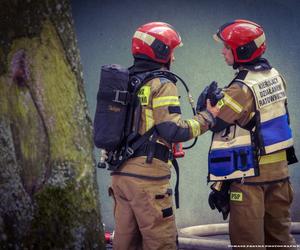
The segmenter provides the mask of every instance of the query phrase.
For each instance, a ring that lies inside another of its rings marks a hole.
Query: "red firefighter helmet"
[[[238,19],[231,23],[227,23],[220,27],[216,34],[214,36],[215,39],[219,41],[220,39],[226,45],[230,47],[233,53],[235,62],[238,63],[242,63],[249,62],[261,56],[265,52],[266,48],[265,35],[262,27],[256,23],[246,20]]]
[[[137,29],[132,39],[132,53],[134,57],[149,58],[154,61],[162,63],[168,63],[175,48],[182,45],[181,38],[178,32],[170,25],[166,23],[160,22],[152,22],[143,25]]]

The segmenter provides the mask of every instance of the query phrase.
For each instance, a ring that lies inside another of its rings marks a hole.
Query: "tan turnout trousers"
[[[293,192],[290,184],[288,180],[284,180],[279,182],[264,184],[257,184],[253,185],[236,183],[231,184],[231,194],[241,195],[240,199],[235,199],[230,201],[230,214],[229,229],[231,244],[234,245],[240,245],[240,247],[235,247],[232,249],[249,249],[251,246],[256,245],[255,249],[274,249],[274,245],[276,245],[276,249],[297,249],[294,247],[288,247],[284,246],[280,247],[280,245],[296,245],[296,243],[289,231],[291,222],[290,215],[290,208],[293,198]],[[273,245],[273,247],[268,247],[268,245]]]
[[[114,214],[116,223],[115,234],[113,245],[113,250],[133,250],[137,249],[150,250],[172,250],[176,249],[176,241],[177,233],[175,221],[175,217],[173,213],[172,191],[169,182],[169,178],[160,179],[155,177],[170,175],[170,167],[167,163],[154,159],[152,164],[145,163],[144,157],[139,157],[131,159],[122,169],[129,172],[132,167],[135,171],[135,173],[144,175],[148,170],[155,174],[153,179],[145,179],[128,176],[112,176],[112,189],[115,202],[115,207]]]

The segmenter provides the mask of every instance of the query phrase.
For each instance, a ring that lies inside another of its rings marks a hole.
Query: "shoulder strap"
[[[154,71],[147,72],[145,73],[137,74],[133,76],[132,75],[131,81],[134,80],[132,81],[140,82],[138,89],[137,88],[136,93],[140,87],[147,82],[148,82],[153,79],[158,78],[162,78],[167,79],[173,83],[175,84],[177,81],[177,80],[174,73],[171,72],[166,70],[156,70]],[[135,84],[136,86],[138,85],[136,84]]]
[[[230,82],[228,86],[229,86],[233,83],[235,82],[239,82],[243,84],[245,84],[244,81],[244,80],[246,77],[248,73],[248,70],[243,70],[239,71],[235,78]]]
[[[233,79],[229,85],[229,87],[232,83],[237,82],[241,83],[242,84],[247,86],[248,87],[245,83],[244,80],[246,77],[249,71],[245,69],[244,69],[240,71],[239,71],[236,77]],[[255,126],[257,122],[257,118],[258,114],[257,115],[257,110],[255,110],[255,114],[248,123],[244,126],[241,126],[239,123],[238,125],[243,128],[249,131],[251,131]]]

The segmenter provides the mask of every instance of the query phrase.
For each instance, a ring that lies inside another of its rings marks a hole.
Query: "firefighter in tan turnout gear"
[[[117,250],[150,249],[176,249],[176,241],[177,233],[172,201],[173,193],[169,180],[171,175],[170,154],[172,143],[186,141],[196,137],[208,130],[213,124],[219,107],[211,107],[210,102],[207,103],[208,108],[191,119],[183,120],[181,116],[180,104],[175,81],[162,77],[152,79],[144,84],[138,92],[138,96],[142,107],[138,120],[138,132],[141,136],[150,131],[152,132],[149,138],[118,170],[112,172],[112,184],[110,192],[115,202],[114,214],[115,218],[115,231],[113,243],[113,248]],[[180,36],[171,25],[160,22],[152,22],[139,27],[132,38],[132,53],[134,57],[134,64],[129,70],[132,75],[143,74],[155,70],[169,70],[170,66],[174,59],[174,49],[182,45]]]
[[[291,220],[290,215],[290,208],[293,198],[293,191],[289,180],[288,165],[297,162],[294,152],[293,143],[287,108],[286,84],[280,73],[270,65],[268,61],[261,57],[266,49],[265,34],[261,26],[253,22],[245,20],[236,20],[236,21],[222,25],[213,38],[224,43],[222,53],[227,64],[237,70],[236,76],[228,86],[223,89],[224,97],[220,102],[222,106],[216,120],[212,144],[209,153],[209,181],[217,181],[212,186],[213,190],[209,197],[209,203],[212,209],[217,208],[226,220],[230,207],[229,229],[231,244],[236,245],[234,249],[246,249],[254,245],[258,249],[267,249],[271,245],[277,249],[295,249],[296,242],[290,233]],[[288,247],[281,245],[295,245]],[[227,191],[230,186],[230,192]]]

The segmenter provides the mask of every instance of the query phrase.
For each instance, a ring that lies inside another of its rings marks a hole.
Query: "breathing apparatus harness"
[[[141,87],[147,82],[155,78],[166,78],[174,82],[176,82],[178,78],[182,83],[184,87],[187,92],[189,102],[192,108],[193,114],[196,115],[196,109],[195,111],[194,101],[187,85],[182,78],[175,74],[169,71],[156,70],[148,73],[140,75],[139,74],[131,76],[129,83],[129,91],[116,91],[116,95],[113,101],[121,104],[122,105],[129,105],[126,117],[126,123],[124,131],[124,138],[120,146],[117,150],[108,152],[108,157],[105,161],[103,157],[98,164],[98,168],[106,168],[113,171],[117,170],[121,166],[123,162],[127,160],[134,155],[135,151],[143,145],[147,140],[152,139],[156,137],[153,133],[155,134],[154,127],[149,130],[143,135],[139,137],[137,130],[138,130],[139,120],[141,110],[137,96],[137,94]],[[191,145],[184,147],[180,145],[176,145],[176,149],[190,149],[195,145],[197,141],[197,136]],[[130,88],[132,91],[131,93]]]
[[[178,196],[179,190],[179,167],[176,158],[183,157],[185,152],[181,149],[190,149],[197,143],[197,136],[191,145],[184,147],[183,148],[182,143],[173,143],[172,151],[166,147],[156,142],[157,136],[157,132],[155,126],[148,130],[143,135],[139,135],[138,131],[140,119],[141,109],[140,101],[138,97],[138,92],[145,83],[155,78],[167,78],[175,84],[178,78],[187,92],[188,100],[192,108],[193,114],[196,115],[194,101],[187,85],[181,77],[167,70],[157,70],[144,73],[136,74],[129,77],[128,86],[127,90],[114,89],[113,91],[101,91],[101,80],[98,95],[98,101],[101,107],[101,101],[106,100],[118,105],[121,110],[123,106],[123,114],[126,110],[126,118],[124,118],[125,123],[120,142],[116,143],[115,144],[114,150],[110,150],[114,147],[108,147],[103,143],[103,139],[97,139],[97,133],[101,135],[106,132],[100,127],[99,132],[95,129],[94,140],[97,147],[101,148],[100,153],[100,160],[96,167],[101,168],[106,168],[112,171],[112,175],[120,174],[118,170],[122,164],[130,158],[145,155],[147,156],[146,161],[147,163],[151,163],[154,157],[167,162],[171,159],[177,176],[175,188],[175,199],[176,207],[179,208],[179,200]],[[94,123],[94,127],[96,127],[98,121],[103,121],[103,119],[97,118],[97,110],[96,113]],[[119,65],[106,65],[107,68],[111,67],[115,69]],[[143,145],[147,144],[146,151],[143,151]],[[154,149],[158,146],[157,150]]]

